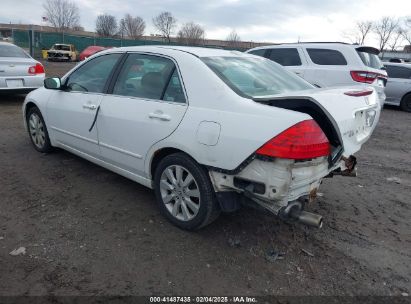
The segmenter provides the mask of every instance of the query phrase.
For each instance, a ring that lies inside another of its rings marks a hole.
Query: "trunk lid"
[[[375,128],[380,116],[380,107],[375,89],[371,87],[367,88],[372,93],[365,96],[349,96],[344,93],[348,92],[359,91],[358,87],[348,88],[339,88],[318,89],[296,92],[292,95],[282,95],[258,97],[254,98],[255,101],[306,113],[312,116],[306,108],[310,107],[310,104],[321,110],[325,114],[327,119],[333,126],[338,135],[343,147],[343,156],[348,156],[359,151],[363,143],[367,141]],[[324,130],[324,121],[320,121],[319,117],[313,117],[328,136],[330,133]],[[298,102],[300,104],[298,107],[292,106]]]
[[[31,66],[35,66],[37,62],[34,60],[30,58],[26,58],[4,57],[0,57],[0,76],[8,77],[19,76],[26,76],[30,75],[28,71]]]

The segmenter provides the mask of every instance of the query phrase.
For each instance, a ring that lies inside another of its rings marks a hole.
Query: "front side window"
[[[288,71],[269,60],[264,58],[236,57],[205,57],[201,60],[212,70],[232,89],[238,94],[244,97],[250,98],[254,97],[281,94],[283,93],[310,89],[314,87],[298,76]]]
[[[307,48],[307,51],[313,63],[320,65],[347,65],[347,62],[345,58],[341,52],[335,50],[329,49],[323,49]]]
[[[280,48],[276,49],[271,49],[269,56],[269,59],[274,61],[283,66],[301,66],[301,60],[297,49],[295,48]]]
[[[87,62],[80,67],[71,74],[68,77],[65,84],[68,91],[84,92],[103,93],[105,86],[110,75],[121,54],[108,54],[93,59]]]
[[[387,73],[389,78],[390,78],[411,79],[411,67],[409,68],[397,66],[393,66],[387,65],[386,68]]]
[[[180,80],[176,67],[173,61],[164,57],[140,54],[130,54],[125,62],[123,67],[119,75],[112,93],[116,95],[129,96],[150,99],[170,101],[184,103],[185,99],[182,86]]]

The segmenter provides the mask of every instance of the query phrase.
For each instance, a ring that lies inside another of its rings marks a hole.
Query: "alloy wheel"
[[[160,181],[160,191],[162,200],[170,214],[177,219],[183,221],[190,221],[197,215],[200,208],[200,191],[196,181],[191,173],[183,167],[179,165],[171,165],[165,169],[162,173]]]
[[[32,113],[29,118],[28,122],[29,126],[30,135],[33,142],[37,148],[41,149],[44,147],[46,140],[46,135],[44,125],[41,119],[37,113]]]

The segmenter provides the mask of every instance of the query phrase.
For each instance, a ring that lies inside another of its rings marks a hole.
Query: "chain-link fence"
[[[85,36],[81,36],[57,32],[38,32],[36,30],[33,34],[34,57],[41,58],[41,50],[49,49],[54,43],[73,44],[79,52],[80,52],[89,46],[94,45],[110,47],[134,46],[145,45],[178,45],[178,43],[172,42],[168,43],[163,41],[141,39],[143,40],[136,40],[113,38],[109,38]],[[13,30],[12,33],[14,43],[19,46],[26,49],[30,48],[30,38],[31,32],[22,30]],[[205,47],[210,47],[227,48],[225,49],[244,51],[243,49],[237,48],[230,48],[222,46],[205,45]]]

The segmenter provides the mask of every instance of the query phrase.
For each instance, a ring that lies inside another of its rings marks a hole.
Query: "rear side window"
[[[29,58],[29,56],[20,48],[11,44],[9,45],[0,44],[0,57],[10,57],[25,58]]]
[[[357,52],[361,59],[364,64],[369,67],[377,69],[382,69],[383,67],[383,65],[381,61],[378,56],[378,55],[367,52],[361,51],[357,51]]]
[[[320,65],[347,65],[347,62],[345,58],[342,54],[341,52],[335,50],[329,49],[323,49],[307,48],[307,51],[313,63]]]
[[[277,49],[271,49],[268,58],[273,61],[274,61],[283,66],[301,66],[301,60],[297,49],[295,48],[281,48]]]
[[[265,53],[266,53],[266,49],[259,49],[251,51],[248,53],[259,56],[264,57]]]
[[[157,56],[141,54],[130,54],[124,64],[113,90],[113,94],[117,95],[137,97],[148,99],[162,100],[181,103],[185,103],[185,97],[178,73],[175,65],[173,61],[167,58]]]
[[[387,73],[389,78],[396,78],[407,79],[411,79],[411,68],[401,67],[397,66],[393,66],[387,65],[386,68]]]

